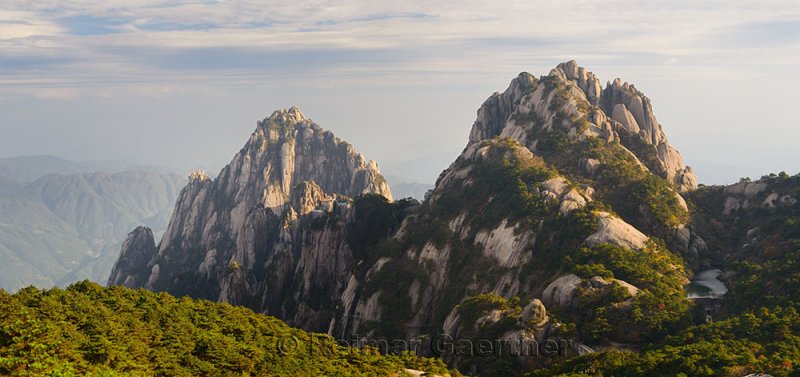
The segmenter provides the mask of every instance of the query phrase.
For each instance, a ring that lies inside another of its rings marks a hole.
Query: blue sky
[[[800,63],[800,4],[795,1],[514,1],[408,2],[300,1],[286,2],[240,1],[111,0],[105,1],[3,0],[0,13],[0,158],[22,154],[52,154],[73,159],[122,159],[186,170],[196,167],[220,168],[242,145],[258,120],[277,109],[298,105],[305,114],[350,142],[397,180],[431,182],[463,149],[478,106],[494,91],[502,91],[521,70],[542,76],[561,61],[575,59],[605,81],[621,76],[651,97],[656,114],[670,139],[705,183],[721,183],[782,170],[792,173],[800,172],[800,131],[795,113]]]

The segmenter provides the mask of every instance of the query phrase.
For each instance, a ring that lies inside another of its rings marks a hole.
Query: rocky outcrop
[[[735,261],[745,260],[759,264],[763,261],[773,257],[775,250],[791,250],[791,234],[797,234],[792,230],[793,222],[785,219],[797,216],[799,210],[798,201],[800,197],[800,176],[790,176],[785,173],[766,175],[755,181],[744,179],[737,183],[725,186],[710,186],[692,193],[690,200],[697,209],[689,229],[680,229],[680,245],[690,244],[689,249],[693,256],[697,256],[700,266],[722,266]]]
[[[246,144],[214,180],[200,172],[193,173],[188,184],[180,193],[170,223],[155,253],[141,238],[147,231],[137,230],[127,243],[108,283],[158,290],[245,305],[257,310],[269,312],[313,329],[321,329],[327,326],[332,309],[331,298],[342,294],[347,271],[353,266],[353,256],[342,228],[351,220],[350,198],[365,194],[376,194],[391,200],[391,193],[376,164],[367,160],[349,145],[304,116],[297,108],[276,111],[257,125]],[[136,256],[136,263],[129,263],[130,256]]]
[[[648,169],[670,181],[681,192],[697,188],[697,180],[691,168],[684,165],[681,155],[668,141],[654,114],[649,99],[632,85],[617,79],[607,84],[605,89],[600,90],[600,82],[594,74],[572,61],[560,64],[541,80],[526,73],[520,74],[502,94],[496,93],[485,102],[478,111],[478,119],[473,126],[470,136],[470,143],[499,136],[512,138],[535,151],[539,140],[537,136],[538,130],[562,129],[574,138],[598,137],[607,141],[621,140],[625,144],[628,139],[635,138],[638,142],[625,145],[635,155],[646,164]],[[575,122],[584,117],[587,122]],[[655,155],[655,159],[647,158],[650,154]],[[620,133],[630,137],[620,137]]]
[[[593,289],[602,289],[608,287],[613,284],[620,286],[629,298],[634,297],[639,293],[639,288],[627,282],[617,279],[607,279],[599,276],[595,276],[590,279],[583,279],[574,274],[567,274],[558,278],[548,285],[545,289],[542,295],[543,304],[549,307],[568,309],[572,307],[579,294]]]
[[[755,182],[741,182],[721,188],[724,199],[724,206],[721,212],[725,215],[730,215],[741,209],[790,207],[794,205],[797,201],[793,194],[787,193],[781,193],[774,190],[769,190],[769,186],[767,182],[761,181]]]
[[[111,273],[109,285],[119,285],[129,287],[141,287],[147,282],[142,280],[146,276],[146,271],[137,271],[140,273],[128,273],[135,271],[147,265],[150,260],[156,255],[157,249],[152,230],[146,227],[140,226],[133,230],[123,244],[119,257]]]
[[[519,322],[524,325],[531,325],[536,326],[541,324],[547,320],[547,312],[545,306],[540,299],[533,299],[529,304],[525,306],[519,316]]]
[[[542,300],[546,306],[570,306],[579,289],[583,283],[583,279],[573,274],[568,274],[558,278],[548,285],[542,294]]]
[[[537,79],[532,75],[528,73],[520,73],[518,77],[514,79],[506,90],[502,93],[494,93],[481,107],[478,111],[477,118],[470,133],[470,141],[479,140],[490,139],[500,134],[506,125],[506,121],[516,109],[520,100],[530,92],[530,90],[536,86]]]
[[[622,220],[606,212],[598,212],[598,218],[597,231],[591,235],[585,241],[590,247],[604,243],[614,244],[629,249],[642,249],[646,244],[648,237],[632,226],[626,223]]]
[[[727,186],[723,189],[723,193],[727,195],[736,195],[743,196],[749,198],[753,197],[759,194],[767,189],[767,184],[763,182],[740,182],[729,186]]]
[[[697,184],[696,178],[690,168],[684,167],[683,160],[679,152],[670,145],[662,129],[655,116],[649,99],[632,85],[617,78],[605,88],[602,95],[601,106],[607,114],[612,114],[612,119],[620,123],[628,132],[639,135],[644,142],[654,147],[657,153],[658,161],[658,167],[648,166],[652,171],[663,171],[664,177],[675,184],[682,191],[696,188]]]
[[[646,190],[653,181],[670,192],[692,187],[677,183],[679,161],[666,142],[645,98],[629,86],[626,95],[602,89],[596,76],[569,61],[540,78],[524,73],[515,78],[505,92],[493,94],[480,109],[465,150],[440,176],[425,202],[406,207],[384,201],[362,206],[372,195],[352,202],[347,198],[369,193],[391,197],[375,166],[294,110],[277,112],[260,124],[245,146],[214,181],[200,175],[192,179],[180,196],[166,235],[134,281],[147,288],[242,304],[279,317],[293,325],[342,337],[353,335],[412,339],[440,332],[455,336],[461,331],[512,325],[510,329],[495,329],[504,337],[544,340],[557,335],[557,323],[549,321],[547,309],[568,310],[580,290],[635,297],[639,289],[620,280],[580,278],[577,267],[560,264],[569,257],[575,261],[584,250],[604,252],[600,244],[612,244],[636,252],[648,245],[652,229],[636,226],[643,195],[631,195],[632,187]],[[458,305],[475,296],[498,297],[507,304],[476,312],[465,324]],[[614,184],[599,185],[618,171],[622,178]],[[527,304],[512,309],[512,296]],[[591,260],[582,269],[603,269]],[[127,281],[124,270],[112,282]],[[617,212],[611,215],[609,198]],[[658,147],[668,152],[659,157]],[[676,266],[673,276],[684,271]]]

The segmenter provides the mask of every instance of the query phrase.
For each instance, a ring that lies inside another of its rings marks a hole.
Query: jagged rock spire
[[[294,247],[300,248],[304,240],[290,229],[299,221],[320,211],[324,213],[347,207],[335,206],[334,201],[366,194],[378,194],[392,201],[390,189],[374,161],[368,161],[350,145],[304,116],[297,107],[276,111],[261,121],[244,146],[212,181],[204,172],[192,172],[189,184],[181,191],[168,227],[157,248],[152,240],[152,233],[144,228],[133,231],[124,246],[109,283],[171,292],[265,308],[261,295],[266,288],[275,289],[276,281],[263,274],[253,278],[253,272],[264,268],[264,261]],[[293,254],[289,253],[281,266],[290,274]],[[336,245],[326,245],[334,252],[348,253]]]
[[[535,150],[536,137],[529,137],[531,131],[561,127],[573,137],[596,136],[609,141],[619,140],[618,132],[623,132],[635,136],[654,149],[658,162],[645,161],[643,165],[674,184],[681,192],[696,188],[697,180],[691,168],[684,165],[681,155],[668,141],[663,129],[656,119],[649,99],[632,85],[617,79],[607,84],[605,89],[601,90],[600,79],[573,60],[560,64],[547,75],[538,79],[526,72],[520,73],[503,93],[495,93],[487,99],[478,111],[478,116],[470,134],[470,144],[498,136],[513,138]],[[569,119],[563,119],[565,114],[576,119],[585,117],[591,120],[584,129]],[[561,85],[568,96],[568,101],[558,97],[552,85]],[[637,155],[642,161],[647,159]]]

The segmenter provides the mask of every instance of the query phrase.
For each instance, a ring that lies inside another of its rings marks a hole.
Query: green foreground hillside
[[[409,356],[384,356],[374,350],[339,347],[333,338],[319,334],[311,334],[289,327],[277,319],[255,313],[245,308],[207,301],[173,297],[167,294],[117,287],[105,288],[91,282],[80,282],[63,289],[40,290],[35,288],[26,288],[13,295],[0,289],[0,376],[67,376],[80,375],[113,376],[118,375],[201,376],[399,376],[407,368],[447,374],[447,370],[440,361]]]

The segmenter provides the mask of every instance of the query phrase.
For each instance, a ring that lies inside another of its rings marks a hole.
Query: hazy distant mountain
[[[143,224],[151,227],[160,233],[165,227],[178,192],[186,179],[175,174],[137,171],[68,174],[77,171],[106,168],[113,170],[135,164],[94,162],[77,163],[51,156],[35,156],[0,160],[0,257],[3,262],[0,266],[0,287],[11,291],[30,284],[46,287],[88,278],[97,281],[106,280],[122,242],[131,228]]]
[[[82,241],[74,228],[59,218],[37,197],[26,194],[0,194],[0,260],[0,287],[9,290],[14,290],[27,285],[35,285],[41,287],[50,287],[59,279],[78,266],[84,255],[89,255],[90,248]]]
[[[422,201],[428,191],[434,188],[434,185],[429,183],[411,182],[405,182],[396,180],[392,178],[388,178],[389,183],[393,194],[396,198],[404,198],[411,197]],[[394,182],[400,182],[398,183],[392,183]]]
[[[0,159],[0,188],[2,188],[2,177],[6,178],[12,181],[23,183],[29,183],[43,176],[51,174],[73,174],[97,172],[106,172],[110,173],[123,171],[138,170],[166,172],[166,168],[137,164],[125,161],[100,160],[77,162],[49,155],[36,155],[34,156],[20,156]]]
[[[22,185],[18,182],[13,180],[6,177],[0,176],[0,193],[7,193],[16,191],[22,188]]]

